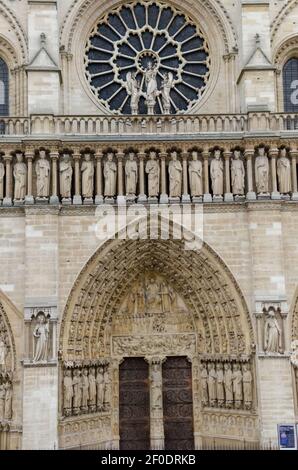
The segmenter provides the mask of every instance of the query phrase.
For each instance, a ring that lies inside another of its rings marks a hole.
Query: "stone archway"
[[[59,430],[61,447],[80,447],[119,448],[119,366],[125,357],[143,357],[149,363],[150,397],[154,395],[153,387],[163,387],[154,376],[154,372],[162,373],[162,364],[170,357],[187,357],[191,363],[194,437],[194,446],[198,448],[208,444],[208,439],[213,438],[231,443],[238,438],[256,443],[258,439],[258,424],[254,353],[254,331],[244,299],[231,273],[214,251],[204,243],[199,252],[186,251],[181,241],[173,240],[143,240],[135,241],[113,240],[104,244],[91,258],[77,279],[68,299],[61,327],[60,341],[61,363],[60,418]],[[154,405],[151,398],[150,408],[151,430],[151,448],[163,448],[163,405]],[[85,396],[78,395],[76,388],[81,379],[85,385]],[[88,398],[88,386],[92,393]]]

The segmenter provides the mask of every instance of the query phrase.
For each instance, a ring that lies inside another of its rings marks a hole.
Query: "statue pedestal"
[[[206,203],[211,203],[212,201],[212,197],[210,193],[205,193],[203,196],[203,202]]]
[[[144,194],[140,194],[137,199],[138,204],[139,203],[143,203],[147,202],[147,196]]]
[[[47,205],[48,203],[48,198],[38,197],[36,199],[36,204],[40,204]]]
[[[19,200],[21,199],[16,199],[18,200],[14,200],[14,206],[18,207],[19,206],[23,206],[25,202],[25,200],[23,199]]]
[[[115,203],[115,199],[112,197],[105,197],[104,202],[106,204],[113,204]]]
[[[84,198],[83,200],[83,204],[86,205],[93,205],[93,198]]]
[[[59,204],[59,197],[57,196],[51,196],[50,199],[50,203],[51,205],[55,205]]]
[[[233,194],[231,193],[225,193],[224,196],[224,201],[227,202],[233,202],[234,200]]]
[[[234,197],[234,201],[237,202],[244,202],[245,200],[245,195],[235,195]]]
[[[96,195],[95,199],[95,203],[96,205],[100,205],[104,203],[104,199],[103,196],[99,195]]]
[[[260,193],[257,195],[257,199],[260,200],[270,200],[270,193]]]
[[[213,202],[223,202],[223,196],[219,195],[214,195],[213,198]]]
[[[190,195],[188,194],[183,194],[182,197],[182,203],[190,203],[191,201]]]
[[[126,197],[122,195],[123,196],[117,196],[117,204],[120,205],[125,205],[126,203]]]
[[[174,204],[179,204],[180,202],[180,198],[178,197],[170,197],[169,199],[169,203]]]
[[[203,201],[203,196],[193,196],[192,199],[192,203],[202,203]]]
[[[157,204],[158,202],[158,198],[156,197],[148,197],[147,201],[148,201],[149,204]]]
[[[136,196],[134,195],[126,195],[126,202],[129,203],[134,203],[136,200]]]
[[[271,199],[274,200],[280,200],[281,198],[281,196],[279,192],[272,192],[271,195]]]
[[[25,203],[26,205],[30,205],[34,204],[34,200],[33,196],[25,196]]]
[[[167,204],[169,201],[168,195],[166,194],[161,194],[160,197],[160,203],[163,204]]]
[[[291,200],[296,201],[298,201],[298,192],[293,192],[292,195]]]
[[[73,200],[73,204],[76,205],[82,205],[82,197],[79,195],[74,195]]]
[[[62,205],[71,205],[72,203],[72,202],[71,198],[63,198],[62,201]]]
[[[280,195],[282,200],[290,201],[289,200],[291,199],[290,194],[282,194]]]
[[[3,201],[3,206],[10,207],[8,206],[12,206],[12,198],[9,198],[5,197]]]
[[[256,193],[251,191],[252,192],[248,192],[246,196],[246,199],[250,201],[256,200]]]

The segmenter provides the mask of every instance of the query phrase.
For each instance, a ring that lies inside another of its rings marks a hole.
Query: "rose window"
[[[173,114],[187,112],[198,102],[205,91],[209,75],[210,61],[207,42],[199,28],[192,20],[180,11],[163,3],[145,1],[132,2],[116,8],[105,15],[93,29],[87,42],[85,57],[85,73],[92,91],[98,100],[110,111],[120,114],[131,114],[133,107],[140,114],[154,113],[159,114]]]

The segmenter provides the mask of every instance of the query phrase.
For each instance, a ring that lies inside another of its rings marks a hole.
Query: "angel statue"
[[[170,96],[170,92],[172,88],[173,84],[174,77],[172,73],[170,71],[169,73],[165,73],[161,86],[161,94],[164,114],[170,114],[171,105]]]
[[[156,77],[158,72],[157,67],[150,62],[149,62],[146,70],[145,70],[146,94],[146,102],[148,109],[148,114],[154,114],[154,107],[156,102],[156,98],[160,95],[160,91],[158,89],[157,81]]]
[[[136,115],[138,114],[138,106],[141,93],[140,87],[140,83],[137,79],[136,76],[136,72],[128,72],[126,77],[127,81],[127,89],[128,93],[131,97],[131,114]]]

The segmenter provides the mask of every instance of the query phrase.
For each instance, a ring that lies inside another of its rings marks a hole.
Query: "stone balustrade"
[[[186,145],[182,147],[153,146],[149,147],[124,145],[114,148],[95,145],[89,148],[73,145],[66,150],[57,147],[37,148],[31,145],[22,150],[12,150],[11,146],[0,148],[0,205],[7,206],[29,204],[61,204],[69,205],[134,202],[145,203],[197,203],[236,202],[260,200],[298,200],[297,187],[297,161],[298,151],[296,146],[275,145],[273,141],[270,147],[261,143],[254,146],[248,143],[245,147],[229,146],[224,142],[218,145],[215,140],[211,148],[205,144],[203,148]]]
[[[190,115],[142,116],[110,116],[106,115],[86,116],[31,115],[30,117],[0,117],[0,135],[7,136],[50,135],[86,135],[104,137],[111,135],[142,135],[146,134],[167,135],[191,135],[225,133],[235,133],[293,131],[298,129],[298,114],[289,113],[251,112],[246,114]]]

